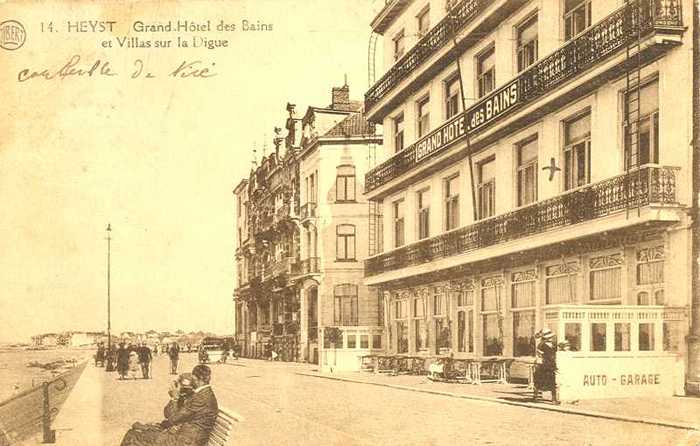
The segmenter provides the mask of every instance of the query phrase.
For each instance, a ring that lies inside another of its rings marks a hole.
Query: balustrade
[[[602,217],[618,211],[654,204],[676,204],[676,168],[652,166],[644,166],[638,170],[579,188],[555,197],[446,233],[365,260],[365,271],[368,276],[459,254],[558,228]]]

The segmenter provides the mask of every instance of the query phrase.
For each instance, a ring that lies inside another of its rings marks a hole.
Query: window
[[[664,305],[664,245],[658,245],[639,249],[636,252],[636,279],[637,301],[637,305]]]
[[[617,253],[616,254],[594,257],[590,259],[590,300],[595,301],[609,301],[606,303],[619,303],[622,295],[622,267],[623,259],[621,254]]]
[[[569,40],[581,33],[591,25],[591,0],[565,0],[564,17],[565,40]]]
[[[653,323],[640,323],[638,327],[638,339],[639,351],[653,351],[655,348],[654,327],[655,327]]]
[[[492,45],[488,50],[485,51],[477,57],[477,74],[478,94],[481,98],[495,89],[495,49]]]
[[[417,19],[418,31],[419,39],[426,35],[430,28],[430,10],[429,6],[424,9],[417,15]]]
[[[534,356],[535,352],[535,309],[536,299],[537,277],[535,270],[528,270],[514,273],[511,275],[511,306],[513,313],[513,352],[514,356]]]
[[[446,118],[449,119],[458,114],[461,109],[461,103],[460,82],[459,77],[452,77],[451,79],[445,82],[445,108]]]
[[[536,137],[531,139],[522,143],[517,146],[517,170],[518,206],[523,206],[537,201],[537,163],[538,141]]]
[[[372,348],[375,349],[381,349],[382,347],[382,336],[379,334],[376,334],[372,335]]]
[[[606,328],[607,328],[605,323],[591,323],[591,351],[606,351]]]
[[[626,93],[624,106],[625,116],[623,122],[625,139],[624,143],[625,149],[625,164],[626,168],[644,165],[650,163],[658,163],[659,157],[659,141],[658,82],[654,81],[642,87],[639,92],[633,91]],[[626,122],[630,113],[634,118],[636,114],[639,119],[639,123]]]
[[[397,353],[407,353],[409,348],[408,345],[408,326],[407,322],[408,314],[408,299],[405,298],[400,300],[395,301],[395,318],[397,338]]]
[[[461,289],[457,294],[457,318],[458,344],[457,348],[458,352],[465,352],[474,353],[474,331],[473,320],[474,314],[473,310],[474,294],[474,289]]]
[[[356,259],[355,252],[355,226],[353,225],[342,224],[337,226],[337,241],[336,245],[337,261],[353,261]]]
[[[429,227],[430,213],[429,188],[421,191],[417,192],[416,197],[417,205],[418,235],[419,240],[429,237]]]
[[[429,110],[430,100],[429,95],[417,102],[417,134],[418,138],[420,138],[427,134],[430,129],[430,114]]]
[[[358,325],[358,295],[357,286],[353,284],[341,284],[334,287],[334,300],[335,304],[334,319],[335,325],[346,326],[353,326]]]
[[[459,225],[459,176],[456,175],[447,179],[444,182],[445,210],[445,230],[448,231],[457,228]]]
[[[478,165],[478,204],[479,218],[482,219],[495,215],[495,177],[496,173],[495,168],[495,158],[492,157],[488,160],[483,162]]]
[[[394,149],[396,153],[404,149],[404,117],[403,113],[402,113],[393,119],[394,141]]]
[[[394,61],[398,61],[403,55],[405,51],[405,34],[403,29],[393,38],[394,54]]]
[[[518,71],[521,71],[533,64],[538,59],[538,35],[537,26],[538,22],[536,14],[518,27],[516,31],[517,35],[517,55]]]
[[[336,201],[355,201],[355,167],[351,165],[337,166],[336,189]]]
[[[590,183],[590,114],[587,113],[564,123],[564,139],[565,143],[564,154],[565,191],[571,189]]]
[[[581,324],[577,323],[565,323],[565,340],[569,342],[570,351],[580,351],[581,347]]]
[[[404,235],[405,226],[404,221],[404,200],[398,200],[393,203],[394,234],[394,246],[397,247],[403,246],[405,242]]]
[[[519,311],[513,313],[513,356],[535,356],[535,310],[530,311]]]
[[[550,266],[545,269],[546,276],[545,285],[545,303],[548,305],[574,303],[576,300],[576,295],[577,281],[579,269],[578,263],[574,262],[567,262],[569,263]]]
[[[242,199],[239,195],[237,202],[237,216],[240,217],[242,213]]]
[[[428,347],[428,335],[426,298],[424,295],[413,299],[413,318],[415,338],[415,351],[419,352],[422,351],[427,351]]]
[[[448,311],[447,306],[447,296],[443,287],[433,287],[433,318],[435,326],[435,354],[445,354],[451,347],[451,333],[447,315]]]
[[[316,203],[316,195],[315,180],[315,176],[316,175],[312,174],[309,177],[309,189],[307,192],[308,202],[312,203]]]
[[[502,304],[501,300],[502,290],[502,279],[499,277],[492,277],[481,280],[481,302],[483,345],[483,354],[487,356],[501,355],[503,352],[503,331],[501,311]]]
[[[617,351],[630,351],[630,334],[631,332],[630,323],[615,323],[614,326],[615,333],[615,337],[614,341],[615,345],[614,350]]]
[[[348,334],[347,337],[347,348],[349,349],[353,349],[357,348],[357,335],[353,334]]]
[[[369,347],[369,336],[367,335],[360,335],[360,348],[363,349],[368,349]]]

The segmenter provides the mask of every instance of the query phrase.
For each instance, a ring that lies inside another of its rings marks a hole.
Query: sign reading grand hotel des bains
[[[463,138],[469,132],[473,132],[493,121],[516,106],[520,99],[518,79],[515,79],[472,107],[464,113],[457,116],[416,143],[415,158],[416,162],[439,152],[449,145]]]

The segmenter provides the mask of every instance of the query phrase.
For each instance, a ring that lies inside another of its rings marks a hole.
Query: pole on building
[[[692,57],[693,73],[692,84],[693,88],[692,97],[692,134],[692,208],[691,215],[692,259],[690,331],[687,341],[688,366],[686,380],[686,391],[696,395],[700,394],[700,266],[697,262],[700,262],[700,27],[700,0],[693,0],[693,39]]]

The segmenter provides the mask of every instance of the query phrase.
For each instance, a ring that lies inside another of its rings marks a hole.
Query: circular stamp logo
[[[26,39],[26,30],[20,22],[13,20],[8,20],[0,23],[0,48],[7,50],[15,50],[21,47],[24,43]]]

